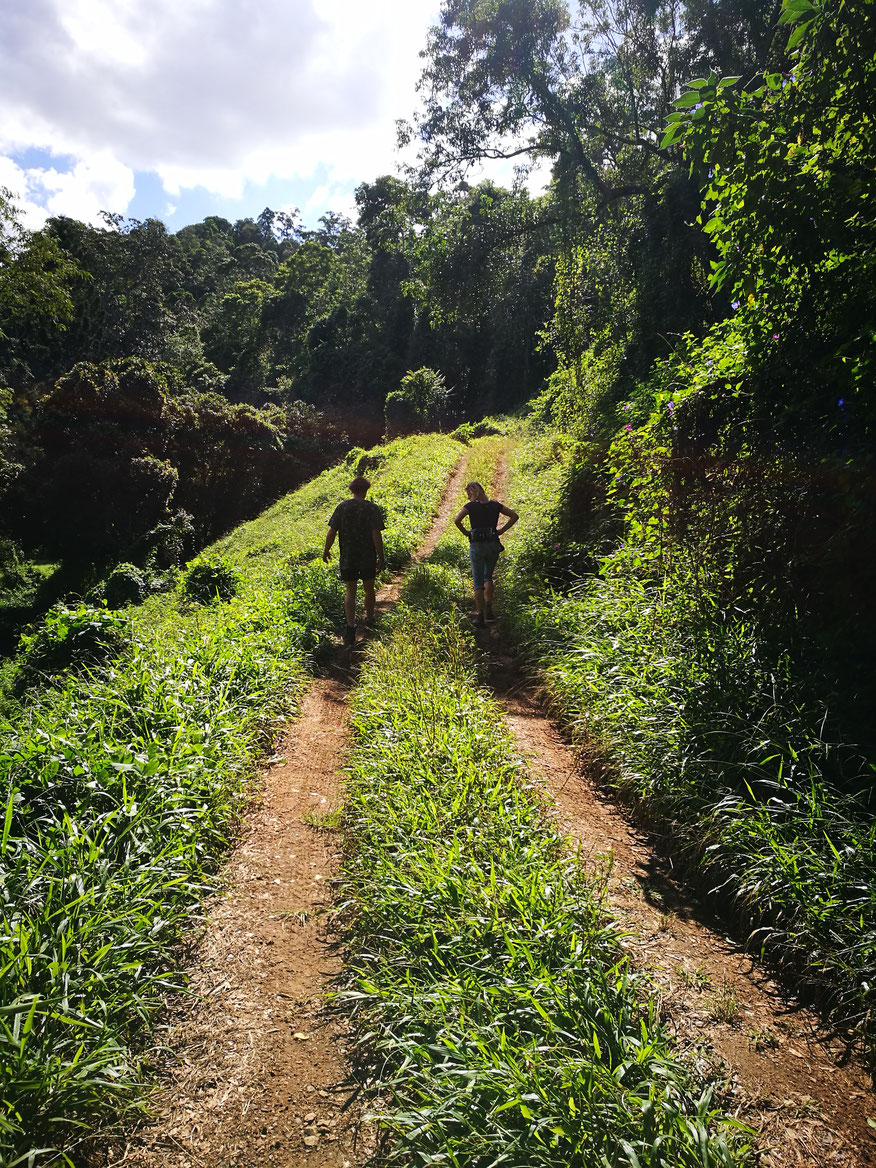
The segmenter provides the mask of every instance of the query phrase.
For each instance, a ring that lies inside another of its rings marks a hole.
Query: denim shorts
[[[483,542],[469,542],[470,559],[474,590],[477,591],[483,588],[485,581],[492,581],[494,571],[502,546],[497,539]]]

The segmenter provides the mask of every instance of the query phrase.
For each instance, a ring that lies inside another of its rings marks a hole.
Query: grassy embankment
[[[326,520],[354,470],[365,469],[390,517],[386,539],[389,565],[398,565],[417,546],[462,446],[444,436],[407,439],[364,455],[360,451],[207,550],[198,562],[217,563],[237,593],[225,603],[196,604],[180,593],[152,598],[107,639],[105,660],[32,681],[13,723],[2,726],[0,840],[0,1162],[10,1165],[58,1158],[48,1148],[71,1150],[92,1125],[96,1109],[137,1101],[147,1029],[169,988],[179,983],[174,971],[179,936],[195,917],[249,791],[256,758],[270,744],[273,724],[287,717],[306,679],[306,661],[341,624],[341,593],[334,569],[319,562]],[[55,641],[89,631],[74,622],[53,625]]]
[[[496,705],[477,682],[477,655],[471,627],[461,613],[471,608],[466,544],[451,527],[429,562],[413,570],[383,640],[371,649],[354,700],[355,741],[347,793],[344,888],[351,952],[350,979],[344,997],[353,1017],[389,1140],[391,1158],[407,1164],[569,1166],[592,1168],[741,1164],[745,1157],[713,1110],[710,1089],[673,1052],[655,1012],[628,968],[594,887],[553,827],[515,752]],[[499,442],[474,448],[470,474],[488,485]]]
[[[824,711],[801,686],[795,662],[777,660],[752,621],[741,614],[720,615],[692,583],[651,579],[635,566],[635,537],[601,561],[600,577],[570,578],[563,564],[581,549],[568,548],[562,511],[574,448],[559,436],[519,446],[508,500],[523,516],[508,549],[505,583],[515,630],[538,665],[555,706],[579,740],[596,741],[610,763],[609,780],[666,831],[696,880],[719,891],[723,905],[751,932],[750,943],[786,965],[791,978],[813,986],[823,1002],[874,1046],[873,973],[876,968],[876,826],[866,805],[873,767],[849,748],[823,740]]]

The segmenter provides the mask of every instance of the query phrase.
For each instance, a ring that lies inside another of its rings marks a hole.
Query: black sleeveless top
[[[497,539],[496,528],[501,511],[501,504],[496,500],[490,500],[487,502],[471,501],[466,504],[464,509],[469,518],[472,532],[472,538],[476,540]]]

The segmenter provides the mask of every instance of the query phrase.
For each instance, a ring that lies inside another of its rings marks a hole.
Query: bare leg
[[[474,590],[474,596],[477,612],[479,616],[483,616],[485,609],[485,588],[481,588]]]
[[[486,606],[491,607],[492,605],[494,594],[494,583],[491,579],[485,581],[484,590],[484,598]]]
[[[365,619],[369,621],[373,620],[375,609],[375,582],[372,578],[371,580],[363,581],[364,601],[364,609]]]
[[[357,581],[345,581],[345,593],[344,606],[346,621],[348,626],[354,626],[356,622]]]

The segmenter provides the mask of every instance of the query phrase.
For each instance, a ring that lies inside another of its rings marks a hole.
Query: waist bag
[[[473,542],[479,543],[482,542],[491,542],[499,539],[495,528],[483,527],[471,528],[469,539]]]

